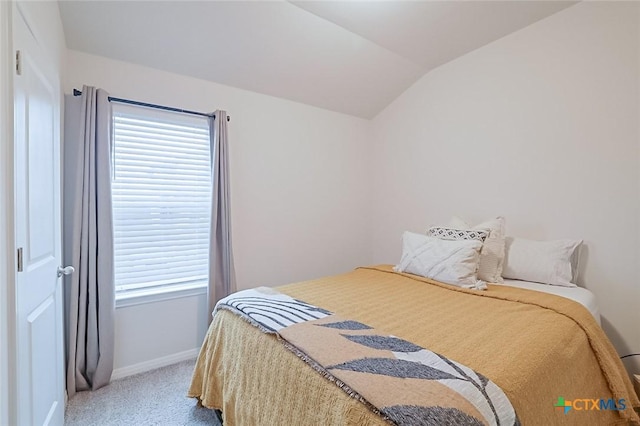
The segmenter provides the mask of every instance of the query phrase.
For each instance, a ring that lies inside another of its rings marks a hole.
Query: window
[[[210,145],[207,118],[114,103],[113,140],[114,144],[112,194],[113,192],[116,300],[191,289],[206,286],[208,274],[208,257],[211,198]]]

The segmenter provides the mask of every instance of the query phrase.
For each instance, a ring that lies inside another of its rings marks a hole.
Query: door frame
[[[3,174],[0,178],[0,229],[6,237],[5,241],[0,241],[0,316],[0,378],[0,424],[14,424],[16,420],[16,405],[14,398],[16,387],[15,367],[16,329],[16,304],[15,293],[16,287],[15,227],[14,178],[14,148],[13,113],[14,109],[13,76],[15,60],[13,52],[12,19],[14,5],[12,1],[8,2],[0,1],[0,52],[1,62],[6,65],[0,68],[0,129],[4,129],[0,134],[0,170]]]

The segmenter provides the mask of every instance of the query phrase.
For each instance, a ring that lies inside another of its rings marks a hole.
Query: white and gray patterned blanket
[[[326,310],[295,299],[266,287],[237,292],[219,301],[214,312],[224,308],[238,315],[266,333],[276,334],[283,339],[285,346],[318,371],[352,396],[356,397],[389,422],[398,425],[520,425],[513,407],[504,392],[494,383],[481,374],[461,364],[405,340],[385,334],[357,321],[342,318]]]

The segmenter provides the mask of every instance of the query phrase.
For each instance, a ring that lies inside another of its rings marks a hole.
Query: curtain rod
[[[111,102],[115,102],[146,107],[169,111],[182,113],[206,117],[211,117],[215,118],[215,114],[211,113],[204,113],[195,111],[187,110],[171,107],[143,102],[121,98],[118,98],[109,96],[108,99]],[[73,96],[80,96],[83,92],[74,88],[73,91]],[[230,116],[227,116],[227,121],[230,121]]]

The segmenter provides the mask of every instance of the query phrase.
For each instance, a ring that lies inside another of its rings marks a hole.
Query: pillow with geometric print
[[[489,235],[489,230],[473,229],[460,229],[448,227],[435,226],[427,229],[427,235],[430,236],[445,240],[477,240],[483,243]]]

